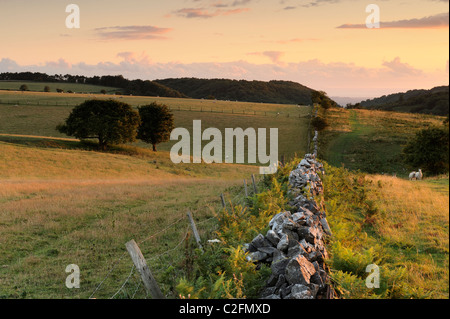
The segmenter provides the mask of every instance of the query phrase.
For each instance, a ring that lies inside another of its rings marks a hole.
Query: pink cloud
[[[131,52],[122,52],[117,55],[122,60],[118,62],[100,62],[96,64],[78,63],[70,63],[64,60],[49,62],[39,65],[21,65],[10,59],[5,58],[0,60],[0,72],[19,72],[23,71],[42,72],[53,74],[74,74],[91,76],[98,75],[122,75],[129,79],[137,79],[150,80],[174,77],[223,78],[266,81],[275,80],[283,80],[294,81],[315,89],[322,90],[333,96],[380,96],[385,94],[420,88],[430,88],[441,85],[448,85],[448,67],[444,60],[442,69],[431,72],[420,70],[404,62],[398,56],[390,61],[380,61],[380,66],[376,68],[370,68],[356,65],[352,63],[327,63],[317,60],[300,61],[296,63],[280,63],[254,64],[243,60],[223,63],[181,63],[177,62],[165,63],[152,62],[146,54],[138,54]],[[280,59],[281,54],[273,54],[271,58],[275,60]]]
[[[119,26],[96,28],[94,30],[99,38],[106,40],[138,40],[161,39],[168,39],[164,35],[172,31],[172,28],[162,28],[154,26],[146,25],[141,26]]]
[[[230,9],[226,10],[222,9],[217,9],[213,11],[203,8],[184,8],[172,12],[177,16],[187,18],[205,18],[203,19],[211,18],[219,16],[227,16],[231,15],[238,14],[249,11],[251,9],[247,8]],[[170,15],[166,16],[170,18]]]
[[[421,18],[417,18],[401,20],[394,21],[380,22],[380,29],[425,29],[444,28],[448,28],[449,24],[449,12],[443,13],[425,17]],[[343,24],[343,25],[336,27],[342,29],[367,29],[367,26],[364,24]]]

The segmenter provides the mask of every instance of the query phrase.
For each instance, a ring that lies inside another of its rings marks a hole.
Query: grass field
[[[293,157],[295,153],[306,149],[307,142],[304,137],[309,121],[310,108],[293,105],[282,105],[255,103],[163,98],[141,97],[132,97],[128,96],[119,99],[134,106],[149,104],[155,101],[168,105],[173,111],[175,118],[175,126],[186,128],[191,132],[193,120],[202,120],[202,130],[210,127],[219,128],[223,133],[225,128],[247,127],[262,128],[279,128],[279,154],[287,157]],[[102,99],[109,98],[102,95],[94,95],[46,93],[34,93],[30,92],[18,93],[0,91],[0,134],[41,136],[52,137],[68,137],[56,131],[56,126],[64,121],[70,113],[74,105],[81,103],[87,99],[94,98]],[[175,141],[159,145],[159,149],[167,151],[171,149]],[[1,104],[1,101],[17,101],[19,104]],[[143,143],[137,143],[137,147],[149,147]],[[54,105],[47,106],[47,102]],[[0,140],[5,139],[0,136]]]
[[[145,298],[146,294],[136,274],[130,276],[132,263],[125,249],[125,242],[136,239],[165,294],[172,296],[175,280],[183,275],[188,256],[184,243],[189,225],[186,216],[187,209],[192,211],[203,239],[208,238],[216,226],[215,214],[221,207],[219,195],[224,192],[228,201],[243,195],[243,180],[258,172],[257,167],[251,165],[201,164],[174,165],[170,160],[168,151],[173,143],[161,144],[158,153],[151,152],[147,145],[139,143],[114,147],[108,152],[97,152],[94,144],[80,142],[58,133],[54,127],[66,118],[74,105],[94,96],[78,94],[37,93],[29,92],[21,93],[0,91],[0,100],[17,100],[18,104],[0,104],[0,298]],[[176,126],[191,129],[193,119],[201,119],[204,127],[216,127],[222,130],[226,127],[278,127],[280,131],[280,155],[305,152],[309,109],[290,106],[230,102],[136,97],[123,97],[122,100],[136,106],[150,103],[156,100],[169,105],[174,113]],[[81,272],[81,289],[68,290],[65,286],[65,266],[77,263]],[[236,114],[238,109],[248,114]],[[107,98],[101,94],[95,98]]]
[[[81,93],[92,93],[99,94],[103,89],[109,94],[115,94],[115,92],[120,92],[120,89],[109,87],[96,85],[69,83],[40,82],[24,81],[0,81],[0,90],[18,91],[22,85],[27,85],[29,91],[38,92],[44,92],[45,85],[46,86],[50,87],[50,92],[57,92],[56,89],[61,89],[65,91],[65,92],[69,91]]]
[[[328,111],[330,127],[322,134],[321,147],[322,157],[329,161],[325,185],[329,221],[334,233],[330,246],[332,275],[341,298],[449,298],[448,284],[449,280],[449,179],[448,175],[432,177],[426,175],[424,181],[408,181],[408,172],[401,161],[401,151],[408,140],[419,130],[433,125],[442,126],[443,117],[401,113],[375,111],[334,109]],[[377,289],[367,289],[365,285],[365,266],[375,263],[381,268],[381,287]]]
[[[415,133],[433,125],[441,127],[444,117],[416,114],[361,110],[331,109],[327,114],[330,127],[323,133],[321,151],[321,155],[332,165],[339,167],[343,165],[351,170],[359,169],[365,172],[377,174],[387,174],[405,177],[409,174],[402,162],[401,151],[410,138],[414,137]]]
[[[162,154],[158,157],[142,154],[138,157],[116,154],[97,153],[77,150],[39,149],[33,147],[0,142],[0,251],[0,298],[89,298],[118,260],[119,264],[93,297],[108,298],[114,294],[128,275],[132,263],[128,256],[123,257],[125,243],[133,238],[139,243],[177,221],[176,226],[140,245],[143,252],[149,259],[175,247],[185,234],[188,224],[185,214],[189,208],[199,222],[211,218],[220,205],[219,193],[224,192],[233,196],[230,187],[241,185],[242,179],[257,171],[251,166],[227,165],[171,166]],[[183,260],[184,251],[183,246],[169,255],[152,261],[151,265],[160,283],[167,282],[164,277],[168,262],[177,267]],[[81,289],[70,290],[65,287],[65,266],[76,263],[81,269],[82,281]],[[198,227],[205,237],[213,228],[214,222]],[[136,297],[145,297],[145,291],[141,288]],[[164,287],[164,292],[170,292],[170,287]]]
[[[216,225],[215,215],[220,209],[220,193],[224,192],[228,200],[242,199],[242,181],[258,170],[253,165],[197,164],[174,165],[170,160],[168,152],[174,142],[160,144],[158,153],[151,152],[148,146],[139,142],[133,145],[113,147],[109,152],[97,152],[93,143],[81,143],[58,133],[54,128],[67,117],[74,105],[88,98],[109,98],[102,95],[0,92],[0,101],[18,101],[0,106],[0,298],[145,298],[146,294],[126,252],[124,244],[131,239],[136,240],[165,293],[173,298],[177,278],[186,274],[191,255],[185,243],[189,225],[185,216],[188,208],[194,213],[202,238],[211,237]],[[442,123],[443,117],[360,110],[329,109],[328,114],[329,128],[321,134],[321,157],[329,161],[325,180],[327,214],[334,235],[329,245],[331,273],[340,296],[344,298],[448,298],[448,215],[449,176],[426,177],[424,181],[410,182],[405,178],[407,173],[399,160],[401,148],[417,130]],[[193,120],[202,120],[203,129],[209,127],[242,127],[279,128],[279,153],[288,156],[306,151],[310,108],[285,105],[123,96],[115,98],[128,102],[135,107],[157,101],[167,104],[174,113],[176,126],[191,129]],[[376,291],[365,288],[365,268],[370,262],[380,265],[382,287]],[[76,263],[81,269],[81,289],[68,290],[65,286],[65,266]]]

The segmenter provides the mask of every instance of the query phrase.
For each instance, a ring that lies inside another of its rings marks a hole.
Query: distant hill
[[[38,83],[68,83],[84,85],[97,86],[108,87],[107,93],[114,91],[125,95],[169,97],[178,98],[211,99],[225,100],[245,102],[312,105],[313,93],[319,92],[295,82],[287,81],[255,81],[220,79],[174,78],[150,81],[151,80],[127,80],[122,75],[110,76],[96,76],[90,77],[74,75],[48,75],[44,73],[20,72],[22,73],[0,73],[0,81],[30,81]],[[325,99],[330,100],[332,106],[337,104],[325,95]],[[42,90],[40,86],[38,90]]]
[[[449,86],[440,86],[429,90],[412,90],[402,93],[391,94],[376,98],[363,101],[354,105],[348,105],[349,108],[360,108],[381,110],[403,112],[416,113],[431,114],[444,116],[449,114]]]
[[[308,105],[312,104],[311,93],[315,91],[296,82],[284,81],[272,81],[268,82],[239,80],[219,79],[178,78],[170,78],[172,79],[154,80],[158,83],[175,90],[190,97],[198,99],[213,99],[249,102],[277,103],[282,104],[297,104]]]
[[[348,104],[355,104],[360,102],[364,100],[367,100],[375,97],[371,96],[359,97],[354,97],[336,96],[331,96],[330,98],[340,105],[343,106],[347,105]]]

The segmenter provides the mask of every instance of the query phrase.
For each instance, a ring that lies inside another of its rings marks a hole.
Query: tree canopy
[[[98,139],[100,150],[106,150],[110,145],[132,142],[136,141],[137,129],[140,123],[140,118],[138,113],[129,105],[125,103],[113,100],[88,100],[74,108],[64,124],[58,125],[57,130],[62,133],[81,139]]]
[[[139,108],[139,114],[141,119],[141,123],[138,130],[138,139],[153,145],[153,151],[156,151],[156,145],[168,141],[170,138],[170,134],[174,127],[174,120],[173,115],[168,106],[154,102],[150,104]]]
[[[448,128],[442,128],[432,127],[430,128],[419,131],[413,139],[408,143],[403,152],[405,163],[411,168],[416,170],[420,168],[426,173],[433,175],[449,172],[449,132]]]

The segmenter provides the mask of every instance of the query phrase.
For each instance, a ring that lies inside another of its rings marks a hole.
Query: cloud
[[[381,64],[386,67],[392,72],[399,75],[405,74],[403,75],[421,75],[423,72],[421,70],[413,68],[412,66],[406,63],[402,63],[399,56],[390,61],[386,61]]]
[[[340,0],[314,0],[316,1],[311,1],[308,3],[300,5],[302,7],[315,7],[324,4],[329,4],[338,3],[342,1]]]
[[[185,18],[211,18],[219,16],[226,16],[235,14],[239,14],[250,10],[249,8],[245,8],[231,9],[226,10],[220,9],[213,10],[202,8],[184,8],[172,12],[177,16]]]
[[[197,5],[194,7],[188,7],[179,9],[174,11],[170,14],[166,15],[166,17],[170,17],[173,15],[180,17],[187,18],[194,18],[207,19],[220,16],[226,16],[238,14],[250,11],[250,8],[241,6],[249,4],[255,0],[191,0],[190,2]]]
[[[334,4],[351,1],[353,0],[313,0],[305,1],[301,0],[303,1],[298,1],[297,0],[298,4],[297,6],[292,6],[294,5],[284,7],[284,10],[290,10],[295,9],[301,7],[301,8],[305,8],[316,7],[324,5]],[[430,2],[436,2],[449,3],[449,0],[427,0]],[[280,3],[284,5],[289,1],[286,0],[281,0]],[[368,4],[370,3],[369,1]]]
[[[44,72],[50,74],[68,74],[92,76],[111,75],[122,75],[129,79],[137,79],[150,80],[174,77],[223,78],[266,81],[275,80],[285,80],[297,82],[312,88],[325,91],[332,96],[380,96],[385,94],[420,88],[430,88],[440,85],[448,85],[448,62],[444,61],[440,70],[426,72],[401,61],[400,57],[396,57],[391,60],[381,61],[379,67],[370,68],[356,65],[352,63],[342,63],[338,62],[326,63],[316,59],[291,63],[274,63],[282,58],[282,52],[272,51],[265,51],[256,54],[270,58],[271,63],[257,64],[241,60],[232,62],[202,63],[160,63],[152,62],[149,56],[144,53],[122,52],[118,53],[119,62],[100,62],[95,64],[79,63],[70,63],[62,59],[37,65],[20,65],[11,59],[5,58],[0,60],[0,72]]]
[[[417,19],[413,19],[401,20],[385,22],[380,22],[380,28],[385,29],[392,29],[396,28],[407,29],[421,29],[440,28],[449,27],[449,12],[445,13],[442,13],[430,16]],[[367,28],[365,24],[345,24],[337,27],[337,28],[344,29],[365,29]]]
[[[282,64],[282,62],[280,60],[281,58],[284,54],[284,52],[278,51],[266,51],[262,52],[253,52],[248,54],[251,55],[255,55],[268,57],[271,61],[272,63],[277,64]]]
[[[93,29],[98,37],[105,40],[138,40],[161,39],[168,39],[163,35],[172,31],[172,29],[168,28],[161,28],[149,25],[147,26],[121,26],[105,27]]]

